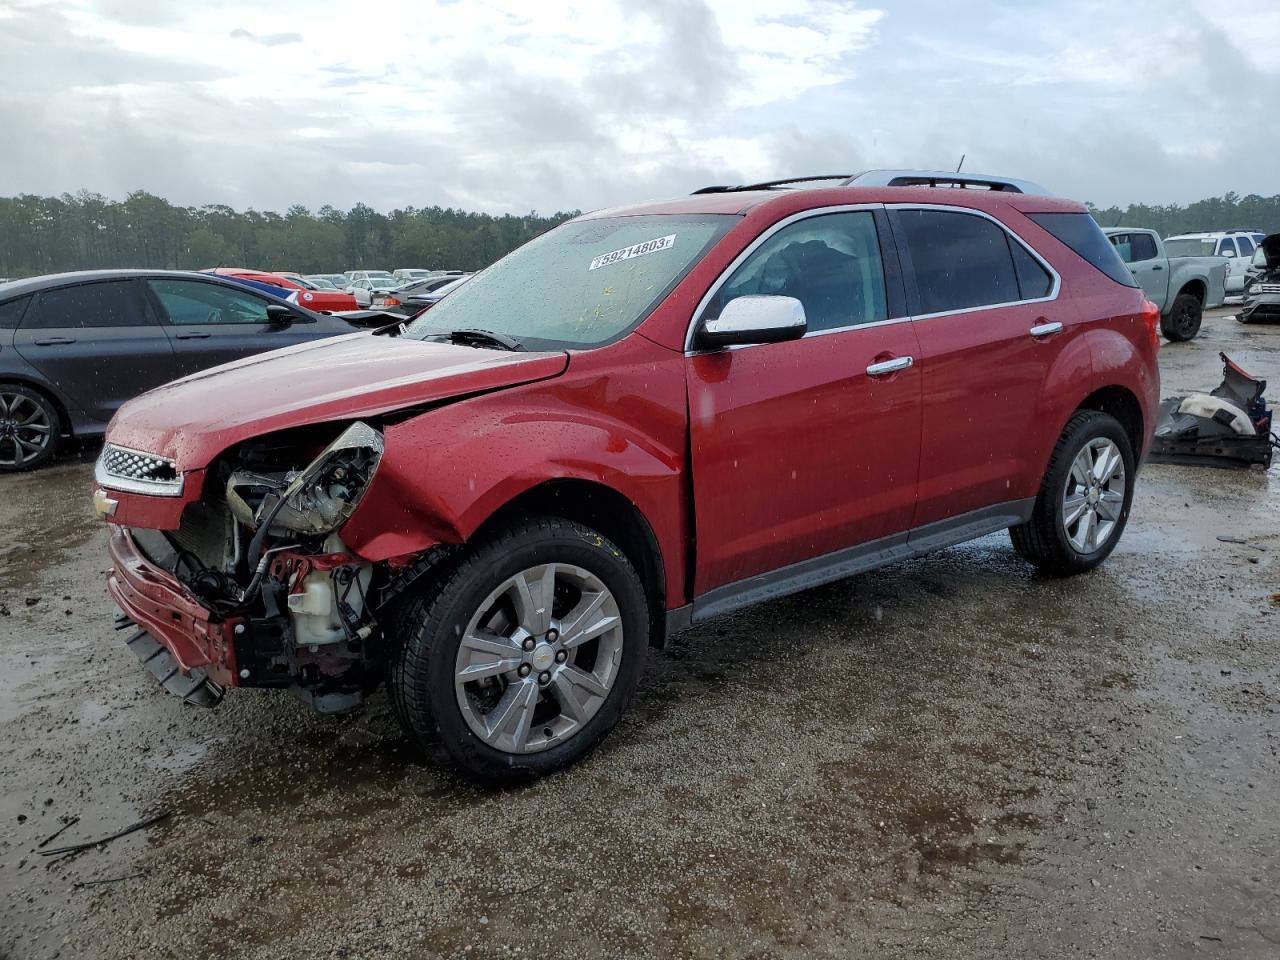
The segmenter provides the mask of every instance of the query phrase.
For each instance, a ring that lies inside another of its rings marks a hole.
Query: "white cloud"
[[[1274,166],[1254,159],[1280,152],[1280,127],[1249,122],[1280,101],[1280,10],[1189,0],[945,3],[940,0],[901,0],[878,9],[872,0],[652,0],[564,2],[369,0],[356,11],[336,0],[176,4],[161,0],[26,0],[2,9],[0,115],[11,147],[0,153],[0,181],[11,191],[54,193],[85,187],[117,196],[141,187],[185,203],[220,202],[274,209],[365,202],[381,208],[438,203],[494,211],[588,208],[690,190],[698,185],[888,166],[951,166],[965,152],[967,165],[1040,180],[1063,193],[1099,201],[1187,201],[1228,190],[1280,193]]]

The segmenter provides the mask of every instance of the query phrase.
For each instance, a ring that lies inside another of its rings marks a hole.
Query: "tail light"
[[[1140,313],[1142,318],[1148,326],[1148,330],[1155,348],[1159,349],[1162,337],[1160,324],[1161,318],[1161,312],[1159,306],[1149,300],[1144,299]]]
[[[387,306],[397,306],[401,305],[401,302],[393,297],[387,297],[382,301],[382,305]]]

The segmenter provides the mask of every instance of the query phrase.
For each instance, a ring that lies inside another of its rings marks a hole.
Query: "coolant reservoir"
[[[320,646],[343,641],[346,637],[338,610],[338,599],[342,596],[357,616],[363,613],[364,601],[372,575],[371,565],[363,564],[357,568],[354,580],[348,587],[334,581],[334,571],[312,571],[303,581],[301,590],[288,596],[288,606],[294,626],[295,642],[298,647]],[[335,533],[325,543],[325,552],[336,553],[345,552],[345,546]]]

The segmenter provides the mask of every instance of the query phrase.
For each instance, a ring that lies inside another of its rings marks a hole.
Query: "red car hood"
[[[555,377],[565,370],[569,358],[564,352],[546,353],[508,352],[361,333],[356,333],[261,354],[205,371],[152,390],[120,407],[105,436],[109,443],[173,458],[179,471],[203,468],[227,447],[249,438],[287,428],[327,421],[365,417],[447,398]]]

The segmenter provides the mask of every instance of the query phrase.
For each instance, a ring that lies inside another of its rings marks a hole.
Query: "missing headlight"
[[[353,513],[373,477],[383,452],[382,434],[365,423],[357,422],[349,427],[301,471],[274,475],[245,470],[234,471],[227,482],[227,501],[233,513],[248,526],[259,527],[266,522],[274,535],[290,532],[319,536],[337,530]]]

